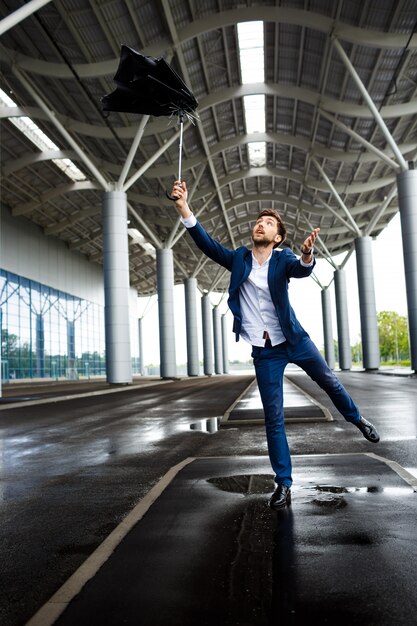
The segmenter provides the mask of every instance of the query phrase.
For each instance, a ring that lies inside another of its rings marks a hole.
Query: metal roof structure
[[[261,208],[274,207],[281,213],[288,228],[287,242],[296,252],[312,227],[322,228],[316,253],[332,262],[332,256],[345,252],[348,256],[358,235],[378,235],[397,212],[396,173],[417,157],[417,0],[272,0],[260,2],[228,0],[53,0],[0,34],[2,87],[18,106],[1,108],[1,200],[15,216],[23,216],[41,227],[46,235],[59,238],[94,262],[102,262],[101,209],[104,189],[113,189],[123,174],[130,185],[127,192],[130,224],[130,240],[130,282],[142,296],[156,291],[155,248],[173,247],[176,283],[194,275],[202,290],[223,290],[228,282],[225,273],[201,255],[179,225],[175,208],[165,196],[176,176],[178,161],[178,129],[174,120],[121,113],[103,114],[100,98],[114,89],[113,77],[118,66],[121,43],[153,57],[165,57],[199,99],[197,123],[184,125],[183,175],[191,192],[191,206],[205,227],[226,246],[250,245],[251,224]],[[237,23],[262,20],[264,35],[264,74],[257,83],[242,84],[237,37]],[[249,94],[265,94],[266,132],[247,133],[242,99]],[[59,148],[40,151],[7,118],[28,115]],[[73,182],[54,165],[53,158],[70,158],[85,175],[85,180]],[[254,166],[249,161],[248,144],[254,141],[266,142],[265,164]],[[0,22],[22,6],[20,2],[0,0]],[[386,126],[379,125],[360,85],[365,88]],[[139,144],[128,173],[123,171],[134,140]]]

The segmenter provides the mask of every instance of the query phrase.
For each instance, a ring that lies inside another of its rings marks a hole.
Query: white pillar
[[[376,306],[372,257],[372,241],[370,236],[363,236],[355,240],[358,285],[360,312],[361,333],[362,337],[363,367],[367,370],[379,369],[380,363],[379,339]]]
[[[187,370],[188,376],[198,376],[199,374],[198,333],[197,324],[197,307],[196,303],[197,287],[197,280],[194,278],[188,278],[184,280],[185,298],[186,337],[187,347]]]
[[[417,170],[411,169],[410,170],[401,172],[397,177],[398,193],[398,199],[401,222],[404,262],[408,315],[410,345],[411,367],[414,371],[417,371]]]
[[[324,344],[325,358],[328,365],[331,369],[335,369],[335,355],[332,323],[331,308],[330,293],[327,288],[321,290],[322,312],[323,326]]]
[[[219,308],[215,306],[212,311],[213,325],[214,354],[215,372],[217,374],[223,374],[223,364],[222,343],[222,339],[221,324]]]
[[[229,369],[228,346],[228,336],[227,321],[226,314],[223,314],[221,318],[222,337],[223,367],[223,371],[225,374],[229,374]]]
[[[211,306],[209,294],[204,294],[201,299],[202,313],[202,323],[203,345],[203,352],[204,374],[209,376],[213,374],[214,369],[213,358],[213,339],[211,313]]]
[[[157,283],[158,299],[159,321],[160,345],[160,372],[162,378],[172,378],[177,376],[176,365],[175,330],[174,313],[174,276],[173,253],[172,249],[165,249],[158,249],[156,253],[157,267]]]
[[[2,352],[1,348],[2,344],[2,311],[0,306],[0,399],[2,396],[2,376],[3,372],[2,361]]]
[[[127,220],[127,201],[126,194],[122,192],[106,192],[104,196],[102,216],[103,234],[103,257],[105,301],[105,333],[107,382],[112,383],[132,383],[129,311],[129,274]]]
[[[143,338],[143,318],[139,318],[138,321],[138,329],[139,351],[139,374],[143,377],[145,372],[144,367],[144,361]]]
[[[348,314],[346,287],[346,279],[344,270],[338,270],[334,272],[334,278],[336,301],[337,327],[338,339],[339,365],[341,370],[347,370],[351,369],[352,360],[351,359],[351,352],[349,331]]]

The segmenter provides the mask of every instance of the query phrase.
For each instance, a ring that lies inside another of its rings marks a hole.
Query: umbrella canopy
[[[119,65],[113,80],[117,85],[115,90],[101,99],[103,111],[112,111],[145,114],[156,116],[169,116],[180,112],[191,113],[197,108],[198,102],[187,86],[171,66],[162,58],[156,58],[143,55],[126,45],[122,45]]]

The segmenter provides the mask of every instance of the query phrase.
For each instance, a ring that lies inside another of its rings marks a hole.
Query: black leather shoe
[[[355,424],[359,429],[367,440],[373,443],[379,442],[380,438],[378,433],[375,427],[371,423],[361,416],[360,421]]]
[[[291,491],[290,487],[284,485],[278,484],[274,492],[269,501],[269,505],[272,509],[276,510],[285,507],[291,503]]]

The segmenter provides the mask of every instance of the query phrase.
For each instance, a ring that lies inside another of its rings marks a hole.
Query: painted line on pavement
[[[307,392],[287,377],[285,375],[285,380],[304,396],[313,404],[319,408],[323,412],[325,421],[334,421],[332,414],[327,408],[314,398]],[[229,422],[229,418],[231,413],[244,396],[250,392],[251,388],[257,384],[256,376],[255,379],[250,383],[227,409],[221,419],[221,423]],[[257,419],[252,420],[231,420],[230,422],[234,425],[251,425],[263,423],[263,420]],[[309,422],[312,418],[305,418],[292,418],[290,423],[301,422]],[[317,421],[323,421],[322,419],[313,418]],[[284,406],[285,404],[285,394],[284,396]]]
[[[142,385],[127,385],[123,387],[112,389],[105,389],[70,395],[51,397],[6,404],[8,403],[0,405],[0,411],[3,410],[23,407],[37,405],[60,402],[74,399],[122,392],[142,389],[161,384],[164,384],[174,382],[171,380],[159,380],[154,382],[150,382]]]
[[[108,559],[117,547],[135,525],[145,514],[152,505],[184,467],[194,461],[196,457],[188,457],[181,462],[169,469],[153,488],[149,491],[122,521],[57,591],[37,612],[24,626],[51,626],[63,612],[69,604]]]
[[[322,404],[307,392],[298,385],[292,380],[285,376],[286,381],[289,383],[304,395],[316,406],[324,413],[325,419],[327,421],[334,421],[334,419],[331,412]]]
[[[398,463],[389,459],[380,456],[374,453],[368,452],[367,451],[366,455],[372,458],[374,458],[386,464],[395,472],[406,482],[412,487],[414,492],[417,492],[417,478],[410,473]]]
[[[256,378],[254,378],[242,392],[232,403],[228,408],[223,415],[221,419],[221,422],[227,422],[231,413],[235,407],[246,394],[248,393],[252,386],[256,385]]]

